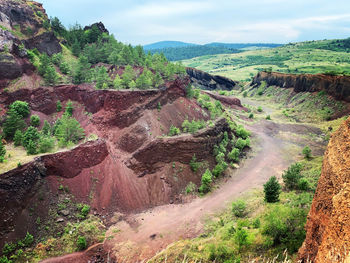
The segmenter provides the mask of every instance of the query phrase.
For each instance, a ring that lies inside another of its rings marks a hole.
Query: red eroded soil
[[[104,250],[109,252],[114,262],[143,262],[152,257],[158,252],[165,248],[172,242],[186,238],[192,238],[201,233],[206,218],[219,212],[227,207],[229,203],[243,193],[256,187],[260,187],[270,177],[274,175],[280,177],[283,171],[298,158],[297,154],[291,156],[289,148],[297,146],[301,150],[305,142],[297,143],[283,137],[279,138],[278,133],[287,130],[294,134],[320,132],[313,127],[304,125],[292,124],[288,126],[264,120],[249,126],[253,133],[254,149],[258,149],[256,153],[251,155],[246,159],[239,170],[229,170],[230,178],[226,179],[216,190],[202,198],[197,198],[190,202],[179,204],[170,204],[156,207],[137,214],[130,214],[122,220],[111,226],[105,235],[112,238],[105,241]],[[71,262],[66,260],[73,255],[69,255],[45,261],[45,263],[56,262]],[[76,257],[76,262],[85,262],[80,257]]]
[[[88,86],[60,86],[52,88],[22,89],[14,92],[1,94],[0,99],[1,108],[17,100],[28,101],[33,113],[40,115],[42,121],[47,120],[52,123],[63,112],[56,114],[56,103],[59,99],[64,106],[71,99],[75,107],[74,116],[81,124],[87,135],[95,134],[101,139],[94,143],[87,143],[69,151],[46,156],[20,168],[8,172],[1,182],[0,192],[4,193],[0,198],[5,203],[13,193],[7,189],[21,189],[21,194],[16,202],[8,202],[13,207],[10,214],[4,213],[1,217],[0,231],[1,243],[23,237],[29,228],[35,234],[35,224],[27,220],[29,206],[36,191],[41,191],[56,196],[60,185],[66,186],[77,201],[90,204],[93,213],[109,218],[116,212],[127,213],[141,211],[159,205],[183,202],[183,192],[189,182],[200,184],[201,174],[191,172],[188,164],[195,153],[199,161],[206,160],[211,167],[214,163],[211,151],[214,145],[222,139],[222,132],[230,130],[224,118],[217,120],[214,126],[200,131],[193,135],[189,134],[173,137],[162,137],[169,132],[170,125],[180,126],[185,119],[209,119],[209,114],[198,105],[195,100],[186,99],[185,90],[188,80],[175,80],[166,90],[124,91],[96,90]],[[25,188],[19,182],[24,170],[32,177]],[[41,211],[40,217],[45,218],[45,211]],[[17,226],[20,221],[21,227]]]

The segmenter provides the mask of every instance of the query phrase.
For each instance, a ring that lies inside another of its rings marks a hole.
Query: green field
[[[213,74],[225,76],[240,81],[248,81],[260,71],[269,68],[273,71],[298,74],[299,73],[323,73],[350,74],[350,56],[349,49],[344,44],[349,40],[324,40],[322,41],[315,41],[289,44],[281,47],[261,50],[255,50],[234,54],[224,54],[203,56],[181,61],[186,66],[193,67]]]

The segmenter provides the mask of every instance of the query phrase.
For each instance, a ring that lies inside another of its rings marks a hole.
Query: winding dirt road
[[[103,245],[105,251],[109,251],[110,255],[116,257],[117,262],[143,262],[152,257],[171,243],[178,240],[197,236],[203,229],[205,219],[227,208],[229,204],[243,193],[262,186],[271,176],[281,177],[282,171],[299,158],[298,154],[306,142],[291,140],[285,136],[279,136],[280,132],[295,133],[297,138],[300,134],[315,133],[320,135],[320,131],[314,127],[296,124],[280,124],[265,120],[261,120],[246,127],[252,131],[253,146],[254,152],[242,163],[240,168],[236,170],[230,170],[230,177],[214,191],[202,198],[196,198],[191,202],[183,204],[175,204],[156,207],[140,214],[129,215],[128,218],[110,227],[106,234],[107,239]],[[78,258],[83,259],[83,253],[43,261],[47,263],[58,262],[87,262]]]

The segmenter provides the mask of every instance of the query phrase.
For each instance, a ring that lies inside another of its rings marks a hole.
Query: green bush
[[[17,100],[18,101],[13,102],[8,108],[13,110],[19,115],[23,118],[25,118],[29,116],[30,112],[29,106],[27,102],[25,102]]]
[[[306,178],[301,178],[298,182],[298,189],[302,191],[309,191],[311,187],[310,188],[310,184]]]
[[[212,171],[212,174],[216,177],[217,177],[221,176],[224,171],[226,170],[227,166],[228,166],[226,162],[221,162],[217,164]]]
[[[59,99],[56,103],[56,111],[58,112],[62,111],[62,104],[60,100]]]
[[[66,115],[70,117],[73,115],[74,108],[73,105],[72,101],[69,100],[66,105],[65,112]]]
[[[3,144],[1,138],[0,139],[0,157],[2,157],[4,159],[6,152],[5,146]]]
[[[260,105],[257,109],[258,112],[263,112],[263,110],[261,106]]]
[[[239,161],[240,151],[238,148],[233,148],[231,152],[228,155],[229,160],[236,162],[238,162]]]
[[[238,217],[242,218],[243,217],[246,215],[246,203],[242,200],[238,200],[232,203],[232,211],[235,216]]]
[[[194,92],[193,88],[191,84],[188,84],[186,88],[186,97],[190,98],[190,99],[194,97]]]
[[[292,164],[286,171],[285,170],[282,176],[283,180],[284,183],[287,190],[294,190],[298,189],[299,180],[300,180],[302,176],[301,173],[302,168],[302,164],[298,163],[294,163],[296,164]]]
[[[6,139],[7,138],[12,138],[17,130],[22,130],[24,129],[26,125],[21,115],[19,115],[15,109],[10,109],[7,113],[5,123],[4,121],[3,127],[3,131]]]
[[[169,134],[167,135],[171,136],[175,136],[180,134],[180,129],[172,125],[171,126],[169,132]]]
[[[30,122],[31,126],[37,127],[40,126],[40,117],[36,115],[32,115],[30,119]]]
[[[79,236],[77,240],[77,246],[78,250],[81,250],[79,251],[86,249],[87,247],[87,242],[85,237],[83,236]]]
[[[194,154],[190,162],[190,166],[192,171],[195,172],[197,172],[201,164],[200,162],[197,162],[197,159],[195,154]]]
[[[235,241],[239,248],[240,251],[244,246],[248,245],[248,231],[246,229],[242,228],[238,228],[235,233],[234,237]]]
[[[23,134],[21,130],[16,130],[13,140],[14,142],[14,144],[16,147],[22,145],[22,142]]]
[[[279,202],[279,196],[281,191],[281,187],[276,177],[274,176],[270,178],[264,186],[265,201],[269,203]]]
[[[236,136],[237,136],[243,139],[247,139],[250,135],[250,132],[245,129],[244,128],[244,127],[240,125],[235,128],[235,132]]]
[[[186,194],[194,193],[196,191],[197,187],[193,182],[189,182],[191,183],[187,183],[189,184],[187,185],[185,190]]]
[[[311,157],[311,150],[309,146],[307,146],[303,148],[302,153],[303,154],[305,159],[310,159]]]
[[[304,228],[306,221],[307,212],[303,209],[291,207],[279,204],[271,207],[267,212],[264,217],[263,234],[271,239],[274,246],[282,245],[282,249],[287,249],[289,253],[295,253],[299,249],[303,242],[305,238],[305,230]]]
[[[57,120],[55,125],[54,128],[55,135],[59,141],[63,144],[63,146],[68,144],[70,142],[76,143],[80,140],[85,137],[84,131],[81,127],[79,123],[75,118],[64,115],[62,118]]]
[[[3,255],[4,256],[0,257],[0,263],[11,263],[14,262],[6,257],[8,256]]]
[[[250,119],[253,119],[254,118],[254,114],[252,113],[250,113],[249,116]]]
[[[55,144],[55,139],[53,137],[43,136],[39,141],[38,145],[38,149],[40,153],[44,153],[49,152],[54,148]]]
[[[267,115],[266,118],[266,120],[271,120],[271,116],[269,115]]]
[[[36,127],[31,126],[27,128],[27,129],[23,135],[22,141],[22,145],[26,148],[28,147],[29,143],[29,141],[32,141],[32,143],[36,143],[39,140],[40,136],[39,132],[38,131]]]
[[[205,193],[209,192],[211,188],[212,178],[212,174],[208,168],[202,176],[201,182],[201,186],[200,186],[199,190],[201,193]]]
[[[28,155],[35,155],[37,152],[37,143],[31,140],[29,140],[26,147],[25,146]]]
[[[201,129],[205,127],[205,122],[202,120],[197,120],[199,121],[193,120],[190,122],[186,119],[182,124],[182,128],[185,133],[194,133]]]
[[[47,136],[50,135],[51,135],[51,127],[49,123],[47,123],[49,122],[45,120],[41,131],[42,134]]]

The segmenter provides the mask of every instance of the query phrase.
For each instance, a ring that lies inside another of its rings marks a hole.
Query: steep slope
[[[212,90],[219,89],[227,90],[231,90],[238,85],[238,82],[236,82],[228,78],[216,75],[212,75],[200,70],[193,68],[186,68],[186,71],[192,83],[193,84],[198,87],[202,89]]]
[[[69,100],[73,101],[75,106],[74,116],[84,128],[87,134],[96,134],[100,140],[81,145],[71,151],[41,157],[33,162],[8,172],[0,177],[1,203],[6,204],[1,209],[0,246],[7,242],[23,236],[29,230],[35,235],[37,228],[32,218],[50,219],[46,208],[28,212],[40,193],[46,193],[43,203],[54,200],[61,186],[68,189],[77,201],[91,205],[93,212],[109,218],[117,211],[125,213],[138,211],[163,204],[182,202],[182,193],[189,182],[200,184],[201,173],[193,173],[190,169],[189,164],[194,154],[201,161],[206,161],[211,168],[214,164],[212,153],[213,146],[221,141],[224,131],[231,131],[225,119],[218,119],[213,125],[194,134],[185,134],[174,137],[166,137],[172,125],[179,127],[185,119],[209,120],[209,114],[198,105],[195,100],[186,99],[185,88],[190,81],[177,79],[165,90],[126,91],[96,90],[88,86],[65,85],[51,88],[44,87],[37,89],[21,89],[15,92],[2,94],[0,98],[1,108],[17,100],[27,101],[34,112],[50,122],[54,120],[56,113],[56,103],[59,99],[64,104]],[[180,172],[173,169],[181,166]],[[23,176],[28,178],[23,184]]]
[[[58,40],[52,31],[46,26],[44,27],[45,23],[49,25],[47,14],[40,3],[22,0],[20,1],[10,0],[0,1],[0,88],[6,87],[10,80],[16,79],[24,74],[31,75],[35,69],[29,61],[28,56],[27,49],[36,49],[40,52],[44,52],[50,55],[60,52],[62,49]]]
[[[338,76],[334,75],[314,74],[286,74],[275,72],[266,72],[262,71],[257,74],[252,81],[251,85],[256,86],[260,86],[265,81],[267,86],[276,86],[287,89],[291,88],[295,92],[318,92],[323,91],[337,100],[342,100],[350,103],[350,76]]]
[[[302,262],[321,262],[325,263],[336,262],[349,262],[350,258],[349,252],[350,240],[350,205],[349,201],[350,187],[350,152],[349,148],[350,142],[350,119],[347,119],[338,130],[333,134],[326,151],[321,175],[308,218],[306,227],[307,233],[306,239],[302,247],[299,251],[299,257]]]

